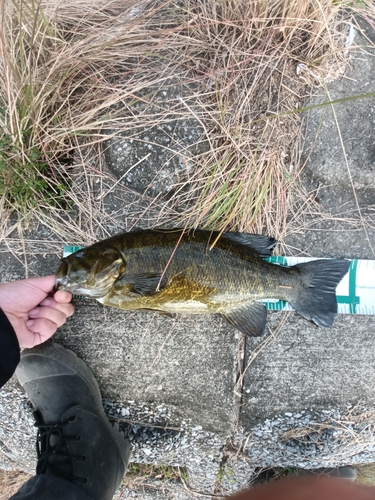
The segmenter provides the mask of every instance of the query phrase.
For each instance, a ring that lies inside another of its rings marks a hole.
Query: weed
[[[234,472],[232,469],[228,468],[221,468],[218,473],[217,476],[217,480],[220,484],[221,483],[224,481],[229,482],[230,484],[234,484],[237,482],[236,481],[233,476],[234,476]]]
[[[50,160],[51,152],[46,150],[40,143],[40,129],[44,124],[40,114],[44,112],[49,116],[54,103],[46,101],[46,96],[39,92],[38,83],[34,78],[40,62],[35,63],[35,53],[46,49],[54,36],[50,23],[45,18],[39,3],[22,1],[16,7],[14,3],[2,4],[1,12],[3,35],[1,44],[3,53],[2,66],[4,71],[1,81],[3,91],[0,95],[0,196],[5,198],[8,205],[22,211],[39,208],[41,203],[52,206],[59,206],[67,187],[57,181],[56,175],[51,175]],[[16,21],[15,16],[16,10],[19,15]]]
[[[146,479],[156,479],[164,482],[167,481],[181,481],[182,476],[184,480],[188,477],[185,469],[178,467],[162,465],[156,465],[133,463],[129,463],[128,471],[124,479],[127,482],[142,481]]]
[[[58,201],[52,197],[50,192],[49,185],[45,177],[48,167],[47,163],[40,157],[40,152],[35,146],[24,153],[22,159],[18,154],[17,146],[13,145],[10,136],[4,135],[0,142],[0,196],[5,196],[9,204],[24,209],[32,207],[37,208],[39,202],[43,198],[52,205]]]
[[[274,467],[270,468],[256,468],[249,482],[253,485],[268,482],[278,479],[298,475],[298,467],[288,467],[284,468],[280,467]]]

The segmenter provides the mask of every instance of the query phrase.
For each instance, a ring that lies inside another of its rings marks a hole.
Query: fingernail
[[[26,322],[26,326],[28,327],[33,325],[34,324],[34,320],[29,320],[27,321]]]
[[[70,301],[71,297],[71,294],[69,292],[63,291],[59,291],[59,297],[61,301]]]
[[[49,306],[51,304],[51,300],[47,298],[48,299],[44,299],[42,302],[43,306]]]
[[[39,313],[39,309],[35,308],[37,309],[30,310],[28,314],[30,315],[28,316],[35,316]]]

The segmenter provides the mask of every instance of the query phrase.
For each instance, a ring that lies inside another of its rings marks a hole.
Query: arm
[[[0,387],[4,384],[12,375],[19,361],[19,347],[32,347],[45,341],[53,335],[59,326],[65,323],[66,319],[73,314],[74,308],[70,301],[72,296],[69,292],[59,291],[54,294],[55,275],[45,277],[22,280],[0,285],[0,334]]]
[[[10,378],[14,372],[17,365],[20,359],[20,351],[17,337],[12,326],[4,312],[0,308],[0,381],[0,387],[2,387]]]

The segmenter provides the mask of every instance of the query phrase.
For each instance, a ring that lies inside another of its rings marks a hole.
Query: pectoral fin
[[[165,283],[161,274],[157,273],[143,273],[145,274],[139,273],[141,274],[123,274],[120,280],[116,283],[116,287],[121,286],[128,286],[129,292],[137,294],[142,296],[151,295],[156,293],[162,289]]]
[[[142,308],[141,311],[149,311],[157,313],[165,317],[172,318],[174,317],[173,314],[168,312],[156,309],[146,308]]]
[[[253,302],[236,308],[232,308],[221,315],[230,323],[243,333],[252,337],[261,336],[265,330],[267,312],[265,306],[259,302]]]

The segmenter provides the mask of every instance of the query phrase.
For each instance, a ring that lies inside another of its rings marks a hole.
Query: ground
[[[255,469],[271,466],[308,468],[375,461],[374,417],[375,381],[374,316],[339,315],[331,329],[321,329],[292,313],[270,312],[266,338],[246,339],[221,318],[204,316],[167,318],[151,313],[129,313],[106,309],[96,302],[76,299],[76,313],[56,335],[56,341],[73,350],[86,361],[99,381],[108,415],[122,423],[133,444],[133,462],[179,467],[185,472],[163,480],[149,476],[124,483],[116,498],[171,499],[199,498],[197,492],[227,494],[247,485]],[[373,126],[375,119],[374,96],[342,103],[315,109],[304,115],[306,127],[304,185],[327,216],[320,218],[312,211],[301,220],[300,232],[284,238],[285,251],[292,255],[373,260],[375,236],[374,215],[375,191]],[[0,392],[2,466],[32,473],[35,467],[34,438],[30,409],[22,390],[14,377]],[[25,277],[24,258],[30,275],[55,273],[64,239],[46,247],[42,241],[49,241],[49,230],[41,224],[34,224],[24,243],[26,252],[16,245],[11,253],[4,243],[0,265],[3,282]],[[330,83],[325,94],[313,97],[312,104],[374,91],[374,48],[370,47],[353,55],[344,77]],[[142,169],[132,171],[126,179],[134,189],[153,178],[144,161]],[[107,197],[108,209],[119,214],[125,204],[123,191],[113,190]],[[108,151],[109,167],[113,168],[119,157]],[[357,45],[367,45],[366,39],[356,33]],[[178,162],[172,175],[178,175]]]

